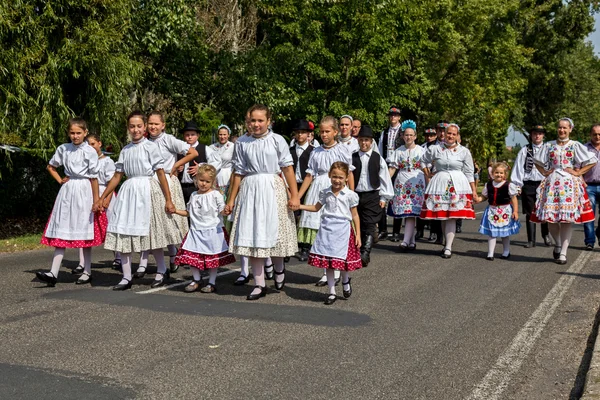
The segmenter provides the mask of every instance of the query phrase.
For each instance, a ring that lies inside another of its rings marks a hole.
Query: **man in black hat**
[[[215,167],[217,172],[220,170],[222,161],[220,155],[209,147],[198,142],[198,137],[199,129],[194,121],[187,121],[184,125],[180,132],[184,137],[185,142],[189,144],[193,148],[195,148],[198,154],[191,162],[186,164],[178,169],[180,179],[185,202],[187,203],[193,192],[197,190],[193,182],[193,178],[197,172],[198,165],[207,163]],[[177,160],[181,159],[180,155]]]
[[[540,151],[543,146],[543,142],[546,131],[542,125],[536,125],[531,128],[529,136],[529,144],[520,150],[515,160],[511,175],[511,182],[521,189],[522,210],[526,217],[527,241],[525,248],[536,247],[536,224],[530,221],[531,214],[534,210],[537,196],[537,189],[544,177],[534,165],[534,156]],[[541,227],[543,239],[546,246],[550,246],[552,242],[549,235],[548,224],[543,222]]]
[[[389,124],[387,128],[382,131],[379,140],[378,150],[385,161],[397,148],[404,144],[402,137],[401,126],[401,110],[393,105],[389,110],[387,115],[388,115]],[[378,240],[384,240],[388,237],[387,226],[387,216],[384,211],[378,224],[379,228]],[[400,236],[399,235],[402,223],[402,219],[394,219],[393,228],[393,234],[392,241],[400,241]],[[392,176],[392,181],[395,179]]]
[[[359,203],[357,209],[360,220],[361,230],[361,259],[364,267],[370,263],[370,254],[376,232],[376,226],[387,203],[394,195],[393,187],[385,159],[373,149],[373,131],[368,125],[362,125],[358,134],[359,151],[352,154],[352,163],[355,168],[353,172],[356,178],[355,191],[359,197]]]
[[[300,119],[295,122],[292,129],[294,140],[294,144],[289,148],[294,162],[293,167],[298,187],[298,191],[302,185],[303,181],[306,176],[306,171],[308,167],[308,162],[311,154],[315,147],[309,143],[309,134],[314,131],[314,124],[311,122],[304,119]],[[301,261],[307,261],[311,245],[306,243],[298,243],[298,245],[300,250],[296,257]],[[301,211],[295,211],[296,221],[297,223]],[[304,203],[304,195],[300,202]]]

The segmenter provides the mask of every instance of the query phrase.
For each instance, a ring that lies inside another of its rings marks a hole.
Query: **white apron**
[[[225,240],[224,234],[222,225],[217,227],[206,228],[199,230],[190,230],[187,235],[187,237],[182,247],[184,249],[196,253],[208,255],[213,255],[222,253],[228,250],[229,246]]]
[[[350,237],[350,221],[341,218],[329,217],[323,217],[321,224],[314,243],[311,248],[310,252],[316,254],[323,256],[336,258],[344,260],[346,259],[348,251],[348,245]]]
[[[153,178],[149,176],[141,176],[137,177],[131,177],[126,180],[119,191],[118,196],[113,200],[114,204],[108,226],[107,231],[109,232],[133,236],[148,236],[150,232],[150,217],[151,211],[150,180]]]
[[[260,248],[271,248],[276,246],[278,235],[278,213],[275,194],[274,179],[279,179],[277,175],[269,174],[256,174],[252,175],[248,175],[243,178],[238,196],[239,200],[235,206],[240,208],[235,240],[235,246],[241,247]]]
[[[47,228],[44,235],[49,238],[57,238],[65,240],[90,240],[94,239],[94,231],[92,206],[93,200],[91,184],[89,178],[76,178],[70,177],[68,182],[62,185],[56,198]]]

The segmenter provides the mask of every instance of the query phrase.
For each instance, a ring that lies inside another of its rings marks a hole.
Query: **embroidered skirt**
[[[508,205],[494,206],[488,206],[485,210],[483,214],[479,230],[479,233],[493,237],[507,237],[518,233],[520,229],[521,225],[519,220],[513,220],[512,215],[513,211],[512,207],[509,203]]]
[[[583,180],[579,177],[574,177],[568,173],[567,176],[555,171],[543,180],[537,190],[537,197],[535,209],[530,218],[532,222],[565,223],[573,223],[580,224],[595,221],[594,211],[591,206],[587,193],[583,185]]]

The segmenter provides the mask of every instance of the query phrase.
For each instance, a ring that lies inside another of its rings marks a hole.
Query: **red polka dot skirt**
[[[175,260],[175,265],[187,265],[203,270],[212,269],[225,266],[233,263],[236,261],[234,255],[227,251],[217,254],[203,254],[190,251],[183,249],[183,245],[187,238],[187,233],[183,240],[182,244],[177,253]],[[226,242],[229,243],[229,236],[227,231],[223,227],[223,232]]]
[[[40,243],[48,246],[62,248],[83,248],[99,246],[104,243],[107,231],[108,221],[105,211],[94,213],[93,227],[94,225],[94,238],[87,240],[68,240],[57,238],[50,238],[46,237],[46,231],[50,218],[49,218],[43,233]]]
[[[308,261],[309,265],[320,268],[330,268],[343,271],[353,271],[362,268],[362,264],[360,256],[360,251],[355,242],[355,237],[354,230],[350,227],[351,231],[348,246],[348,252],[345,260],[316,254],[310,253]]]

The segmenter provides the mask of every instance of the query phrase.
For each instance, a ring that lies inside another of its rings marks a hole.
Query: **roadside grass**
[[[31,250],[39,249],[45,247],[44,245],[40,244],[41,234],[29,234],[0,240],[0,253],[10,253]]]

